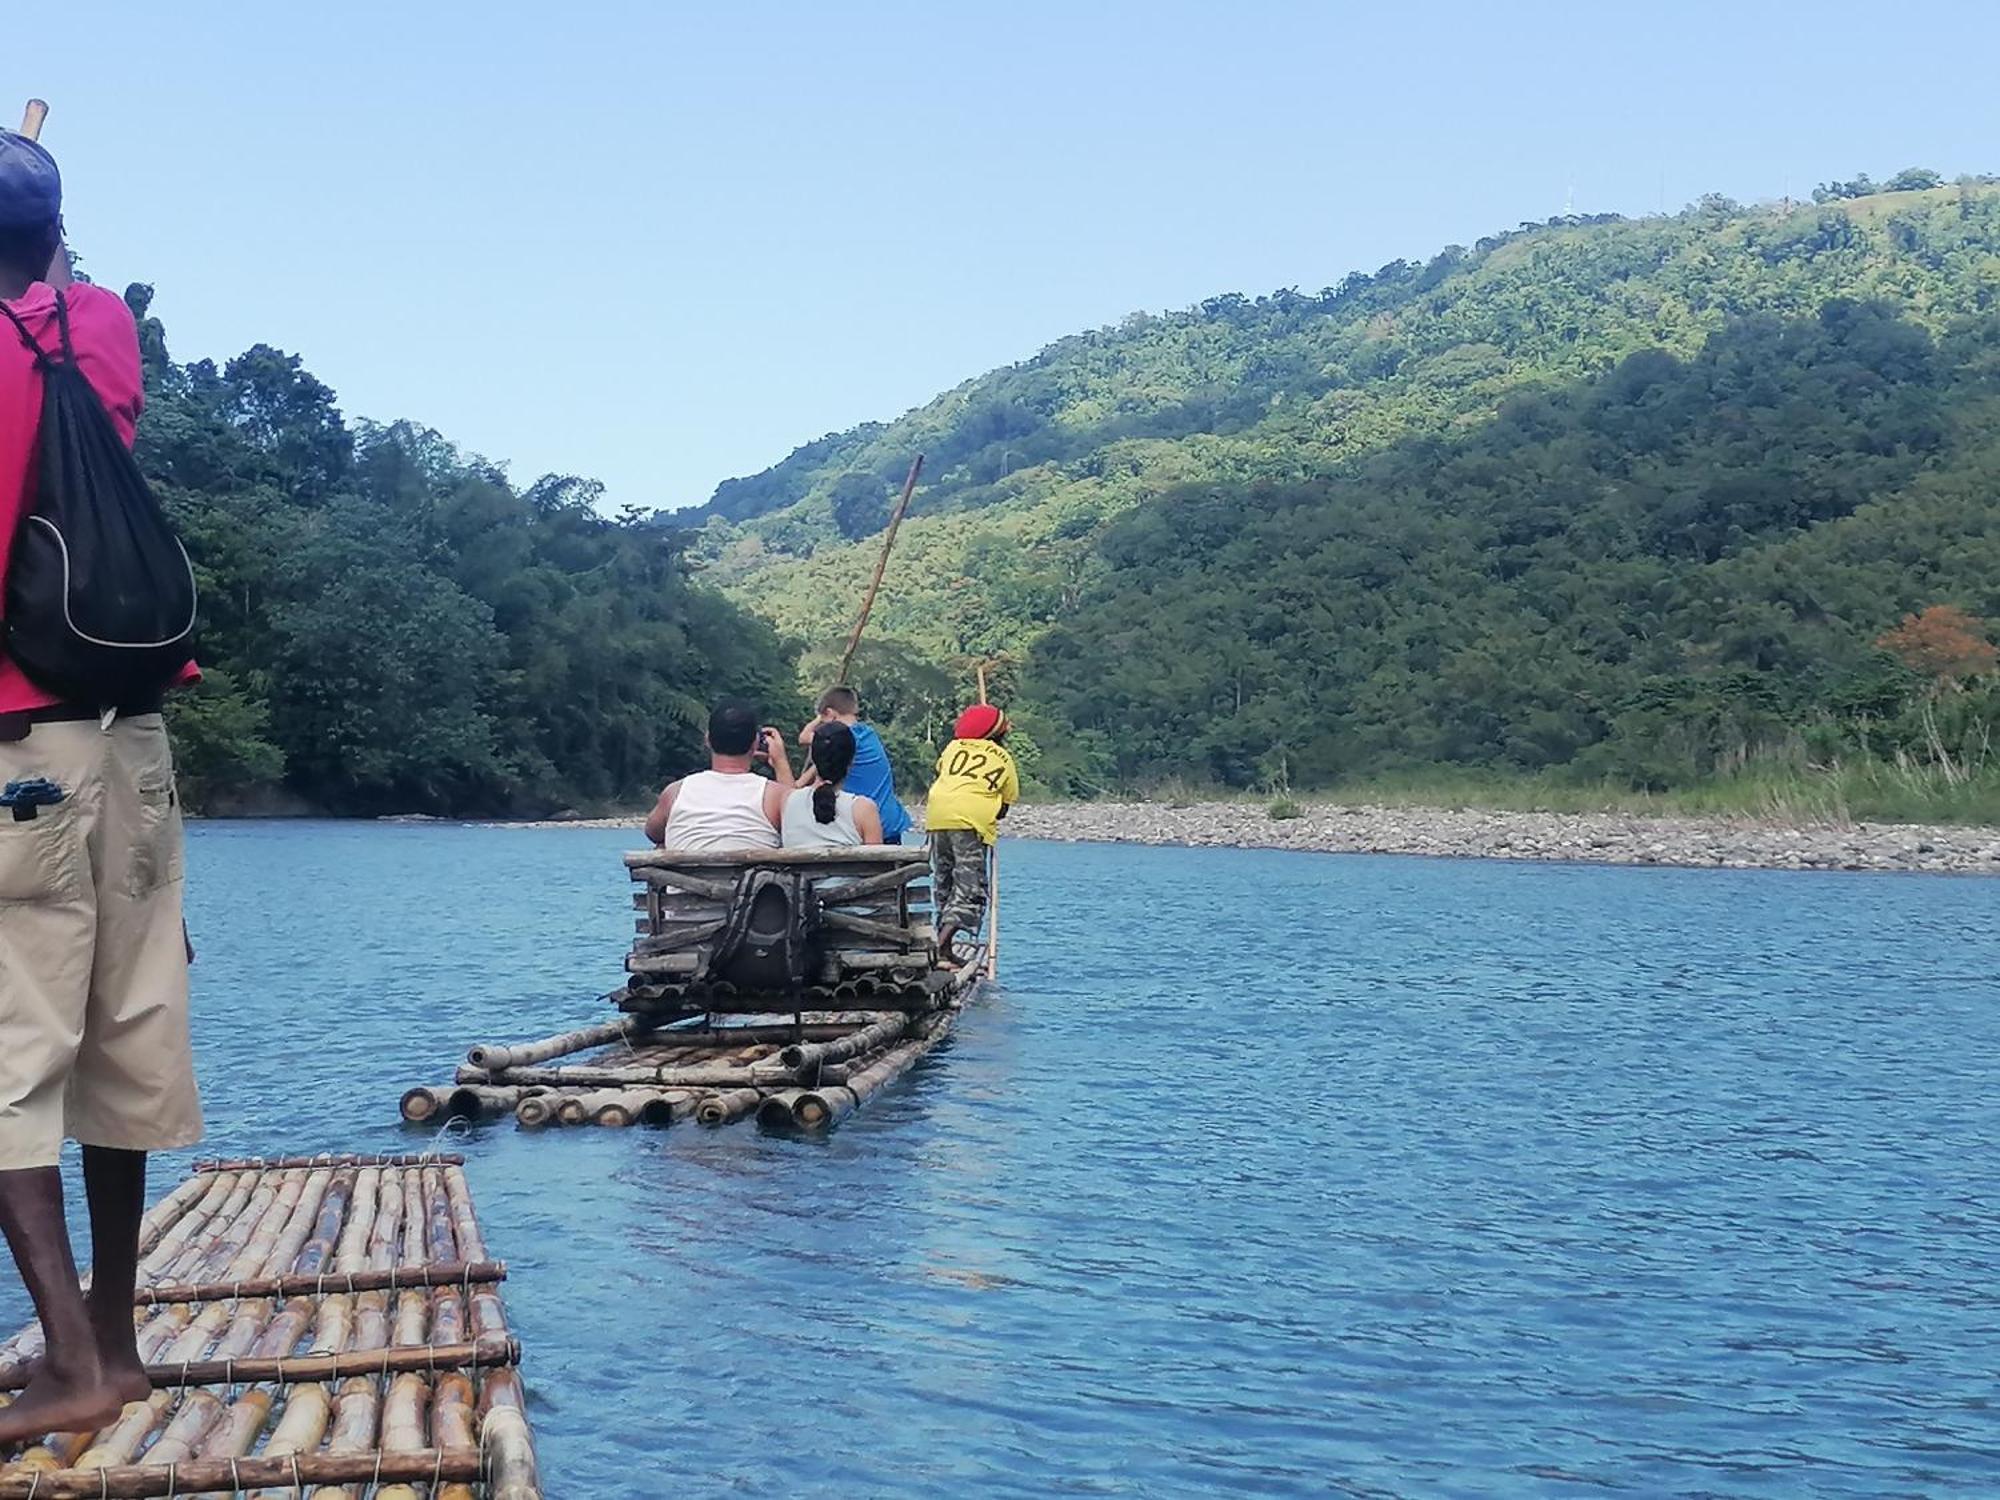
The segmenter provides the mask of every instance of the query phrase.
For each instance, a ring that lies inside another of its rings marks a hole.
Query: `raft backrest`
[[[809,873],[824,910],[818,944],[823,959],[813,979],[830,985],[859,977],[930,971],[936,955],[927,851],[923,847],[863,846],[850,848],[738,851],[647,850],[624,855],[629,874],[645,889],[635,895],[639,933],[628,967],[634,974],[670,982],[705,978],[706,951],[729,908],[728,896],[743,871],[759,868]]]

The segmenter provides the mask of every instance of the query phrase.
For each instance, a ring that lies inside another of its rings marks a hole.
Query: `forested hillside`
[[[1033,771],[1045,785],[1070,792],[1174,778],[1242,787],[1308,787],[1413,766],[1477,766],[1675,788],[1771,759],[1796,766],[1895,760],[1956,785],[1979,777],[1996,702],[1980,617],[2000,617],[2000,193],[1989,178],[1945,185],[1914,171],[1880,188],[1864,179],[1824,186],[1813,205],[1751,208],[1712,198],[1673,218],[1560,220],[1350,278],[1323,293],[1230,298],[1068,339],[894,421],[820,439],[760,476],[724,484],[701,514],[700,556],[714,577],[789,633],[820,646],[846,623],[903,467],[921,449],[928,469],[879,606],[878,686],[931,713],[909,682],[964,682],[971,662],[992,659],[1027,715]],[[1949,606],[1967,645],[1946,669],[1884,635],[1928,606]]]
[[[710,696],[740,691],[791,711],[793,673],[770,627],[688,580],[677,533],[598,512],[594,484],[554,475],[520,491],[493,465],[462,455],[437,433],[407,424],[349,424],[298,358],[261,345],[224,365],[173,363],[144,285],[126,293],[141,322],[149,401],[136,452],[180,526],[202,589],[200,648],[206,681],[171,706],[184,783],[194,806],[231,810],[287,805],[340,812],[541,813],[570,804],[633,799],[698,758]]]

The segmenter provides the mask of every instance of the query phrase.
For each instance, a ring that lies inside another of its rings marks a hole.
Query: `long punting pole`
[[[987,849],[988,873],[987,937],[985,970],[988,981],[997,980],[997,964],[999,948],[1000,892],[998,846],[997,841]],[[983,705],[988,702],[987,669],[984,662],[976,667],[979,701]]]
[[[38,99],[29,99],[25,108],[22,123],[18,133],[31,140],[37,140],[49,111],[49,106],[45,101]]]
[[[908,507],[925,458],[920,452],[913,461],[897,504],[890,518],[878,558],[858,616],[845,648],[835,679],[836,683],[846,683],[851,665],[876,598],[900,523]]]

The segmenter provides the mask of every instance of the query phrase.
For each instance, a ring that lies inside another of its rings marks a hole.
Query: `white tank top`
[[[721,773],[710,770],[689,775],[681,783],[664,830],[662,848],[699,851],[779,848],[779,835],[764,812],[763,798],[770,781],[753,773]]]
[[[863,842],[855,821],[855,795],[842,790],[836,793],[836,811],[833,823],[822,824],[817,821],[813,807],[814,788],[804,788],[792,792],[787,796],[783,809],[783,846],[787,848],[842,847],[858,846]]]

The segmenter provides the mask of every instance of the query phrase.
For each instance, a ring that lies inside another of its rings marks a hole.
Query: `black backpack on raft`
[[[60,353],[45,351],[10,307],[0,307],[33,355],[45,382],[34,484],[12,544],[0,617],[6,652],[37,686],[68,701],[107,707],[151,706],[191,661],[197,590],[187,553],[97,394],[75,362],[66,297],[57,292]]]

